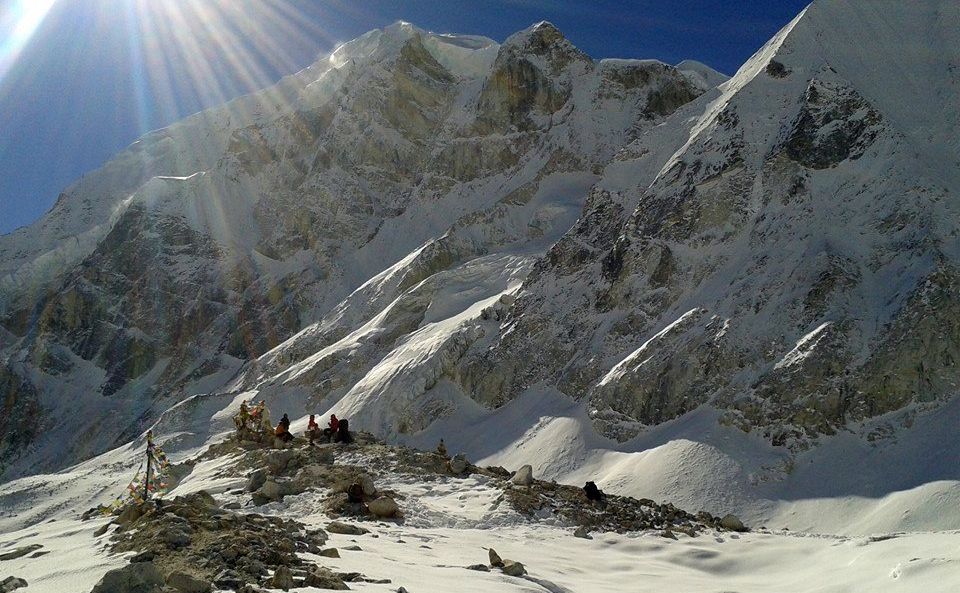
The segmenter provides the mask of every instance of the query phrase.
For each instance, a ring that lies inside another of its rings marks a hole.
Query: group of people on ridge
[[[275,428],[271,423],[270,414],[263,400],[250,407],[246,400],[240,403],[239,413],[234,417],[238,435],[242,439],[263,442],[270,437],[278,441],[281,445],[293,441],[294,437],[290,430],[290,419],[285,412]],[[340,420],[332,413],[328,426],[322,430],[311,413],[306,434],[312,447],[315,440],[325,440],[329,442],[351,443],[353,439],[349,431],[349,425],[346,419]]]

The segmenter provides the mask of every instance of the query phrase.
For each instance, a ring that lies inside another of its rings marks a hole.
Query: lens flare
[[[0,7],[0,84],[4,81],[6,76],[54,4],[55,0],[13,0],[5,7]]]

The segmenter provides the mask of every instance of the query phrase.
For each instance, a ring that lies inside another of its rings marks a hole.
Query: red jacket
[[[329,426],[332,432],[336,433],[338,430],[339,425],[339,421],[335,415],[331,415],[331,420],[330,418]]]

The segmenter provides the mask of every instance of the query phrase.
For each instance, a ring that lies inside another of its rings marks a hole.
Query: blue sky
[[[581,2],[558,0],[419,0],[415,1],[363,0],[0,0],[0,234],[38,219],[70,183],[99,166],[146,131],[163,127],[189,114],[269,84],[309,64],[339,43],[402,18],[428,30],[486,35],[499,41],[541,19],[555,23],[575,45],[594,57],[658,58],[672,64],[690,57],[730,74],[807,3],[796,0],[607,1]]]

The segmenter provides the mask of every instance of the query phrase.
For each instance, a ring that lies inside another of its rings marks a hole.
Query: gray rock
[[[264,469],[257,469],[249,474],[246,489],[247,492],[254,492],[260,489],[266,481],[267,477],[267,471]]]
[[[328,548],[320,551],[318,555],[325,557],[332,558],[339,558],[341,557],[338,550],[335,548]]]
[[[270,588],[278,588],[287,591],[295,586],[293,575],[289,567],[283,566],[282,565],[277,567],[273,575],[266,583]]]
[[[126,506],[114,522],[120,525],[126,525],[135,521],[141,516],[141,510],[137,505],[131,504]]]
[[[379,517],[387,518],[395,516],[399,510],[399,507],[392,497],[382,496],[367,504],[371,513]]]
[[[213,590],[210,583],[183,572],[179,571],[173,571],[167,577],[166,581],[168,585],[180,593],[209,593]]]
[[[327,568],[319,567],[314,567],[304,580],[304,586],[309,587],[314,587],[323,589],[344,590],[349,590],[349,587],[340,578]]]
[[[531,465],[523,465],[511,478],[511,482],[516,485],[525,486],[530,486],[533,482],[533,471]]]
[[[108,571],[92,590],[91,593],[158,593],[164,584],[164,579],[158,568],[151,562],[142,562],[138,563],[132,563],[120,568]]]
[[[372,496],[376,494],[377,490],[371,477],[367,474],[361,474],[359,477],[357,482],[361,485],[364,495],[368,496]]]
[[[590,534],[590,529],[586,526],[579,526],[574,532],[574,536],[579,538],[588,539],[592,539],[592,536]]]
[[[451,472],[457,475],[465,473],[469,467],[469,463],[466,457],[462,454],[457,454],[450,460],[449,465]]]
[[[328,532],[332,533],[348,535],[361,535],[369,533],[369,530],[358,526],[337,521],[330,522],[326,529]]]
[[[734,531],[745,531],[746,529],[741,520],[733,514],[727,514],[721,519],[720,524],[723,529]]]
[[[177,528],[171,529],[163,532],[162,539],[168,546],[173,548],[187,546],[191,543],[192,536],[186,529],[186,528],[178,526]]]
[[[507,559],[503,561],[501,569],[503,573],[512,576],[518,577],[526,574],[527,572],[523,564],[512,560]]]
[[[484,572],[489,572],[490,568],[484,564],[475,564],[465,567],[469,570],[479,571]]]
[[[17,548],[12,551],[2,554],[0,554],[0,561],[16,559],[24,556],[42,548],[43,546],[39,544],[33,544]]]
[[[279,475],[293,468],[292,465],[297,465],[297,463],[290,464],[297,456],[297,451],[290,449],[281,449],[272,451],[266,455],[264,461],[272,475]]]
[[[21,578],[11,576],[0,582],[0,593],[9,593],[17,589],[27,587],[28,585],[27,581]]]
[[[501,567],[504,565],[503,561],[496,551],[492,548],[489,548],[488,552],[490,565],[493,567]]]

